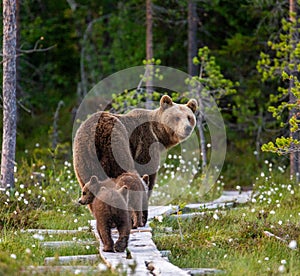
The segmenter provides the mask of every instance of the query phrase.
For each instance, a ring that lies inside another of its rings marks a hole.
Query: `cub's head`
[[[89,182],[85,184],[85,185],[82,189],[82,193],[80,198],[78,202],[83,205],[91,204],[99,191],[101,186],[97,176],[92,176]]]
[[[144,191],[148,192],[149,180],[149,176],[146,174],[141,177],[140,176],[138,173],[134,172],[126,172],[122,174],[115,180],[116,184],[116,188],[117,187],[127,186],[129,190],[136,191]]]
[[[170,97],[166,95],[163,95],[160,101],[160,121],[163,125],[167,131],[172,136],[176,143],[180,143],[189,137],[193,131],[196,123],[195,113],[198,107],[197,101],[194,99],[189,100],[187,104],[178,104],[174,103]]]

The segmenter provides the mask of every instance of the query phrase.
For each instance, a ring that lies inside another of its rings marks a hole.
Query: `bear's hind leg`
[[[137,211],[133,211],[135,210],[131,211],[130,210],[131,215],[132,225],[132,229],[137,229],[139,227],[139,223],[137,213]]]
[[[135,212],[136,214],[137,219],[138,227],[142,227],[146,225],[145,224],[143,221],[143,212],[141,211],[137,211]]]
[[[128,241],[130,233],[130,229],[131,231],[129,216],[128,219],[124,224],[120,225],[117,226],[117,228],[119,233],[119,237],[114,246],[115,253],[116,252],[124,252],[128,245]]]

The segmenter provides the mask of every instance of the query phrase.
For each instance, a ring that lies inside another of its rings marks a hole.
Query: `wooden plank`
[[[87,245],[95,245],[98,243],[95,241],[52,241],[48,242],[40,242],[40,245],[44,247],[48,247],[52,248],[61,247],[71,246],[80,245],[84,246]]]
[[[43,261],[47,264],[55,262],[61,263],[61,264],[70,262],[75,261],[89,261],[94,262],[99,261],[99,254],[93,254],[89,255],[82,255],[68,256],[50,257],[46,257]]]
[[[203,275],[216,274],[220,274],[220,273],[222,274],[226,272],[218,269],[210,268],[184,268],[182,269],[190,274],[189,275]]]
[[[148,211],[148,220],[150,220],[154,218],[155,217],[162,215],[170,215],[177,212],[179,210],[179,206],[175,205],[170,205],[168,206],[149,206]]]
[[[130,237],[128,247],[130,254],[130,260],[128,257],[128,253],[109,253],[102,250],[103,246],[96,229],[96,221],[94,220],[90,222],[93,230],[96,237],[100,243],[99,252],[101,257],[105,264],[113,270],[120,269],[126,271],[127,275],[149,275],[149,270],[146,265],[146,263],[151,263],[152,267],[162,275],[189,275],[188,273],[175,266],[167,261],[163,258],[152,240],[152,235],[150,231],[143,231],[143,228],[140,228],[141,231],[132,231]],[[151,214],[159,215],[163,214],[160,212],[170,211],[170,207],[166,208],[162,208],[151,208],[156,210]],[[119,235],[115,233],[111,235],[115,241]],[[145,229],[149,229],[148,225]],[[132,267],[136,267],[133,271]]]
[[[185,208],[194,209],[216,209],[220,208],[233,207],[235,203],[242,204],[247,202],[251,199],[252,193],[252,191],[245,191],[241,192],[237,191],[224,191],[222,195],[217,199],[210,202],[203,203],[189,204],[186,205]]]
[[[45,274],[45,273],[49,272],[53,273],[54,272],[59,273],[68,272],[72,272],[76,275],[80,274],[95,273],[99,274],[99,270],[96,268],[88,266],[31,266],[21,271],[22,275],[24,272],[25,274],[32,273],[32,274],[41,273]]]
[[[21,232],[35,233],[42,234],[74,234],[89,230],[89,227],[80,227],[76,230],[70,230],[52,229],[31,229],[21,230]]]

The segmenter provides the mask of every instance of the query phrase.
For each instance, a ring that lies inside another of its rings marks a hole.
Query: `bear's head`
[[[110,205],[114,206],[115,207],[119,207],[114,205],[118,204],[117,199],[118,201],[118,197],[115,196],[115,193],[119,193],[124,199],[127,205],[128,199],[128,186],[124,185],[118,189],[115,189],[115,185],[113,181],[114,180],[109,179],[105,181],[99,181],[97,176],[92,176],[89,182],[85,184],[85,185],[82,189],[82,193],[81,197],[78,202],[83,205],[87,205],[93,203],[93,202],[95,198],[96,197],[101,200],[108,204],[113,203]]]
[[[85,185],[82,189],[81,197],[78,202],[83,205],[91,204],[99,191],[101,186],[97,176],[92,176],[89,182],[85,184]]]
[[[193,131],[196,124],[196,120],[195,113],[198,107],[198,102],[194,99],[190,99],[187,104],[175,104],[172,100],[168,95],[163,95],[160,101],[160,119],[159,117],[160,122],[164,127],[167,131],[169,135],[172,135],[176,143],[180,143],[189,137]]]
[[[115,180],[116,182],[116,187],[118,187],[127,186],[129,190],[140,191],[144,191],[148,192],[149,180],[149,175],[145,174],[141,178],[137,172],[126,172],[122,174]]]

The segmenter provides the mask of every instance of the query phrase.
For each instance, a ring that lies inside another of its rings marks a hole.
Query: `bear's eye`
[[[178,122],[180,121],[180,117],[175,117],[175,121]]]
[[[85,196],[86,194],[85,190],[83,193],[82,191],[82,195]]]
[[[192,121],[192,117],[191,116],[187,116],[188,121],[191,122]]]

